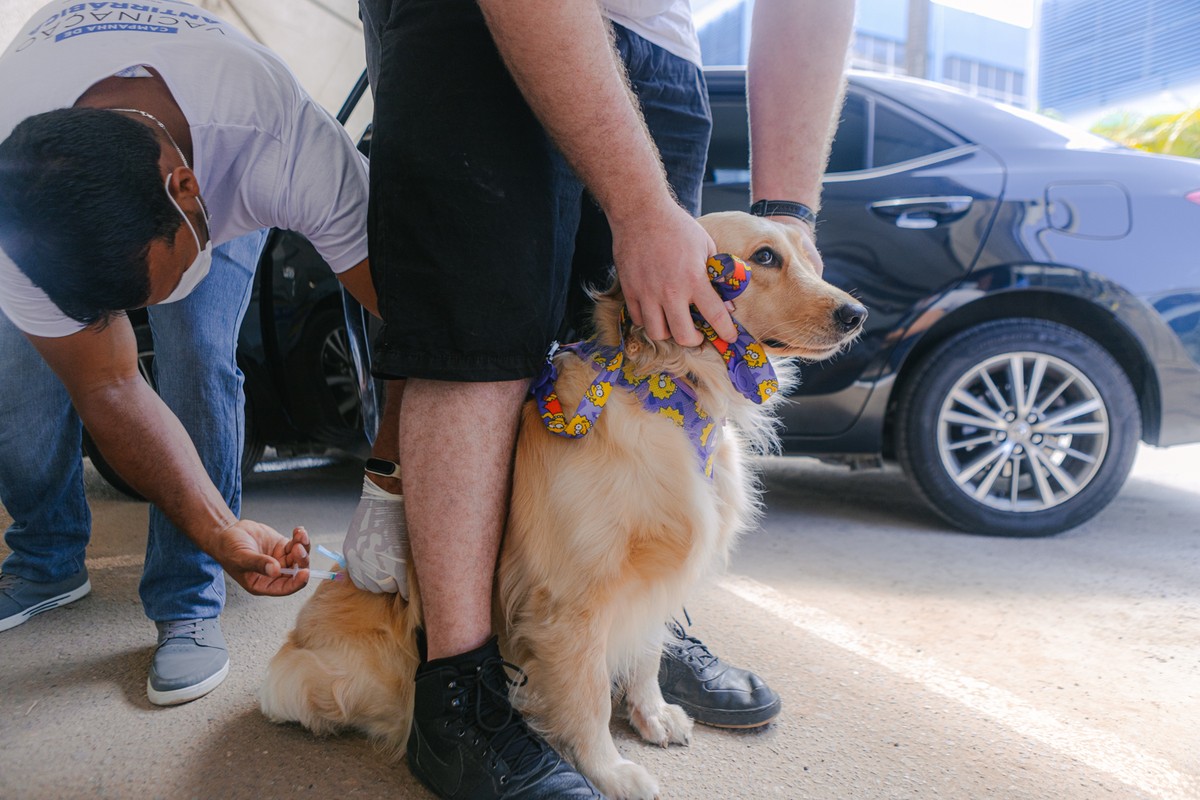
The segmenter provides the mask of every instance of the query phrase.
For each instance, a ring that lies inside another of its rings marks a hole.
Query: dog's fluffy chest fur
[[[751,520],[757,507],[753,483],[743,463],[744,440],[736,424],[726,424],[715,453],[712,480],[703,474],[687,432],[667,418],[648,412],[632,391],[614,391],[596,425],[581,439],[564,439],[547,434],[532,402],[523,411],[508,529],[501,558],[498,590],[509,624],[509,649],[522,658],[522,620],[532,621],[553,608],[623,620],[621,625],[607,625],[609,665],[617,674],[646,642],[653,629],[678,610],[689,587],[710,570],[723,565],[735,537]],[[696,385],[699,401],[716,420],[735,412],[733,393],[718,357],[696,358],[687,374],[701,373]],[[593,368],[573,354],[559,355],[558,393],[565,407],[573,408],[595,377]]]

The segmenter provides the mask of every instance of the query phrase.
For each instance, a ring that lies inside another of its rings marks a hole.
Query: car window
[[[939,152],[954,147],[954,143],[885,103],[876,101],[860,93],[850,92],[847,96],[832,148],[827,173],[848,172],[883,167]]]
[[[861,94],[849,93],[846,98],[841,117],[832,146],[827,172],[832,173],[862,170],[868,167],[868,109],[866,100]]]
[[[951,142],[906,116],[883,104],[874,104],[874,141],[873,166],[878,168],[936,153],[954,146]]]

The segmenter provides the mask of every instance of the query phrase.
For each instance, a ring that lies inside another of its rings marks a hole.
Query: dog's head
[[[713,239],[718,251],[739,257],[752,268],[752,277],[745,291],[734,302],[734,316],[771,354],[817,361],[833,356],[851,343],[861,331],[868,312],[854,297],[822,279],[823,263],[799,225],[785,224],[739,212],[722,212],[704,215],[699,221]]]

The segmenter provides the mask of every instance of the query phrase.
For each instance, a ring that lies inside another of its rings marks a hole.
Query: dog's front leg
[[[526,665],[529,681],[529,713],[537,729],[608,797],[614,800],[652,800],[660,795],[658,783],[644,767],[622,757],[614,744],[609,727],[612,710],[611,677],[606,663],[605,644],[608,632],[585,612],[545,615],[545,622],[527,632],[527,642],[533,655]]]
[[[635,663],[626,688],[626,700],[631,724],[646,741],[665,747],[672,743],[690,745],[693,723],[681,707],[665,703],[658,680],[659,664],[661,657],[661,636],[649,643]]]

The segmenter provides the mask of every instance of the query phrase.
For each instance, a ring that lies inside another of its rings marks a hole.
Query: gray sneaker
[[[75,601],[87,595],[91,588],[87,572],[85,568],[75,575],[57,582],[36,582],[14,575],[0,573],[0,631],[4,631],[22,624],[35,615]]]
[[[196,699],[215,689],[227,676],[229,669],[228,651],[218,622],[218,618],[157,622],[158,644],[150,669],[147,685],[148,699],[155,705],[176,705]]]

